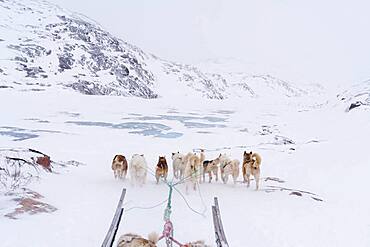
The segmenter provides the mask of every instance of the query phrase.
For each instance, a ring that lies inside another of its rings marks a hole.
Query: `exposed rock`
[[[51,161],[49,156],[45,156],[41,157],[37,157],[36,162],[36,163],[40,165],[44,168],[50,171],[50,172],[52,171],[51,168]]]
[[[348,109],[348,111],[352,110],[353,109],[362,105],[363,105],[363,103],[359,101],[355,102],[357,103],[351,103],[351,104]]]
[[[292,192],[288,195],[293,195],[300,196],[301,198],[302,194],[302,193],[295,191]]]

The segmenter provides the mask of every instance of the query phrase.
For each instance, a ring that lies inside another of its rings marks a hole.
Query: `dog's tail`
[[[257,153],[253,153],[252,156],[253,157],[255,158],[255,163],[256,161],[257,165],[260,165],[261,163],[261,156]]]
[[[151,232],[148,236],[148,240],[156,244],[158,242],[159,238],[159,234],[156,232]]]

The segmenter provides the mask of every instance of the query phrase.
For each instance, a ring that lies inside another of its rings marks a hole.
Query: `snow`
[[[200,192],[190,192],[187,196],[183,185],[178,186],[191,207],[205,216],[197,214],[190,210],[177,191],[173,195],[173,220],[176,238],[182,242],[202,239],[214,246],[214,238],[211,211],[214,196],[218,196],[225,232],[230,246],[368,246],[370,242],[369,232],[370,224],[369,201],[367,195],[370,155],[367,151],[369,144],[370,116],[366,110],[356,110],[346,113],[342,105],[324,104],[313,109],[311,105],[293,104],[294,100],[280,104],[258,99],[232,99],[220,101],[208,100],[194,97],[190,101],[185,98],[162,98],[150,100],[107,96],[86,96],[63,90],[50,90],[46,92],[22,92],[3,88],[0,92],[1,114],[0,128],[6,126],[21,128],[27,132],[38,129],[59,131],[55,133],[40,132],[37,138],[16,141],[10,136],[0,136],[0,147],[34,148],[48,154],[55,160],[77,160],[87,165],[62,170],[57,174],[43,174],[40,180],[33,182],[28,188],[44,196],[43,201],[59,209],[51,214],[22,215],[16,221],[1,216],[2,246],[95,246],[101,244],[111,222],[121,189],[128,188],[124,203],[125,211],[118,234],[132,232],[145,236],[153,231],[162,232],[165,202],[169,189],[162,183],[156,186],[154,176],[149,174],[147,184],[141,188],[130,185],[129,179],[123,182],[115,180],[111,168],[111,161],[115,154],[124,154],[129,160],[134,153],[143,153],[150,168],[154,169],[159,155],[166,155],[167,162],[171,164],[171,152],[179,151],[183,153],[200,148],[206,148],[206,158],[211,159],[222,153],[227,153],[233,158],[242,159],[242,152],[252,150],[262,154],[262,178],[275,177],[286,182],[262,181],[260,192],[255,190],[253,180],[249,189],[242,182],[235,185],[218,183],[200,184]],[[136,122],[162,124],[169,127],[163,132],[176,132],[184,135],[167,138],[150,132],[146,135],[131,133],[133,129],[113,128],[109,125],[89,126],[67,123],[72,121],[99,122],[117,125],[129,122]],[[311,192],[324,201],[314,201],[308,193],[301,196],[289,195],[290,191],[271,190],[270,185]],[[14,205],[8,201],[6,196],[1,196],[0,214],[4,215]],[[293,140],[295,144],[274,143],[276,134]],[[188,122],[217,125],[189,127]],[[262,124],[271,131],[261,136]],[[33,121],[28,119],[48,120],[44,121]]]

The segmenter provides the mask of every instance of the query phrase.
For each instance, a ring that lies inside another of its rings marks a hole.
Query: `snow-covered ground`
[[[99,246],[103,240],[112,219],[122,187],[128,188],[124,204],[125,210],[118,234],[134,232],[145,236],[152,231],[162,232],[163,215],[168,189],[163,183],[156,185],[154,177],[149,174],[147,184],[141,188],[131,186],[129,181],[116,181],[110,168],[114,154],[123,154],[128,158],[137,153],[144,154],[150,168],[154,169],[159,155],[166,155],[167,161],[171,164],[171,152],[186,152],[199,148],[205,148],[207,160],[214,158],[220,153],[227,153],[233,158],[241,160],[243,151],[256,151],[262,155],[262,182],[260,191],[254,191],[254,184],[249,188],[240,182],[236,185],[217,183],[199,185],[201,191],[186,193],[183,184],[178,187],[191,207],[202,215],[193,212],[184,201],[179,193],[174,193],[172,218],[175,229],[175,237],[182,242],[201,239],[214,246],[214,238],[211,211],[214,196],[218,196],[225,231],[230,247],[259,246],[370,246],[370,202],[367,191],[369,185],[370,155],[368,151],[370,131],[370,115],[368,110],[360,108],[345,113],[345,104],[297,103],[296,97],[283,102],[276,102],[261,98],[247,100],[239,98],[220,101],[195,98],[177,98],[165,97],[151,100],[108,96],[87,96],[66,90],[51,89],[43,92],[25,92],[8,89],[0,89],[0,147],[12,147],[33,148],[48,154],[55,160],[77,160],[87,165],[63,169],[57,174],[42,173],[40,179],[30,184],[28,188],[44,196],[43,201],[57,208],[55,212],[32,215],[22,214],[15,220],[3,216],[15,208],[6,195],[0,196],[0,220],[1,246],[7,247],[22,246]],[[291,191],[283,188],[301,191],[302,196],[290,195]]]

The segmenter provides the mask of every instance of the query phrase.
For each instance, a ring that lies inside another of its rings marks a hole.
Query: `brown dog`
[[[212,172],[216,177],[216,183],[218,180],[218,166],[220,162],[220,158],[218,156],[216,159],[212,160],[207,160],[203,161],[203,182],[205,182],[205,174],[207,173],[209,176],[209,183],[211,183],[212,179]]]
[[[127,172],[128,168],[128,164],[126,159],[125,156],[121,155],[116,155],[113,160],[112,163],[112,169],[114,172],[114,177],[117,178],[121,179],[125,179]]]
[[[248,187],[250,186],[250,176],[251,174],[254,178],[256,182],[256,190],[260,189],[259,188],[260,173],[261,157],[258,153],[252,153],[252,151],[251,150],[248,154],[245,150],[243,156],[243,165],[242,170],[243,174],[244,182],[246,182]]]
[[[168,171],[168,167],[167,162],[165,158],[165,156],[159,156],[159,159],[156,167],[156,171],[155,175],[157,183],[158,184],[161,177],[166,181],[167,179]]]

